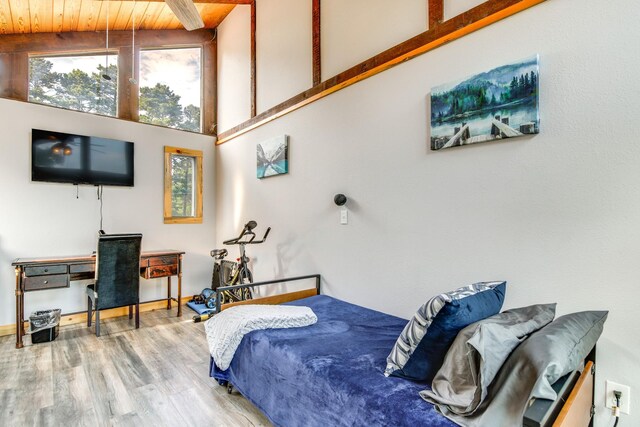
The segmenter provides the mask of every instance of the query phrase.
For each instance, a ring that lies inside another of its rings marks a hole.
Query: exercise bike
[[[253,276],[248,264],[250,259],[246,254],[245,246],[252,244],[261,244],[266,240],[272,228],[268,227],[262,239],[256,241],[256,235],[254,231],[257,225],[256,221],[251,220],[245,224],[239,236],[235,238],[224,241],[224,245],[239,245],[240,256],[235,262],[224,259],[228,254],[228,249],[214,249],[209,253],[214,259],[214,264],[211,287],[219,299],[221,304],[225,304],[252,299],[252,294],[250,288],[245,287],[218,292],[218,287],[225,287],[253,283]],[[194,316],[194,322],[199,322],[208,319],[213,313],[205,315]]]
[[[254,221],[249,221],[244,226],[238,237],[221,242],[225,245],[239,245],[240,257],[234,261],[230,261],[225,259],[229,252],[227,249],[212,249],[211,256],[214,260],[213,269],[213,273],[211,277],[211,287],[213,295],[206,299],[207,307],[213,309],[216,305],[216,301],[220,299],[220,305],[235,302],[248,300],[253,298],[250,288],[242,288],[227,290],[221,292],[217,289],[222,286],[227,286],[242,285],[249,283],[253,283],[253,274],[249,268],[249,258],[246,253],[245,245],[256,245],[264,242],[272,228],[268,227],[261,240],[256,240],[256,235],[253,230],[259,225]],[[193,316],[193,321],[196,323],[204,321],[216,313],[212,310],[211,312],[204,314]]]

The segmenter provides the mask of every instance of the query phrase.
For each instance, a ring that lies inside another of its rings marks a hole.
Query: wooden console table
[[[16,277],[16,348],[23,348],[22,338],[25,334],[24,325],[24,293],[39,290],[69,287],[71,281],[93,279],[95,275],[96,258],[94,254],[77,256],[38,258],[18,258],[13,261]],[[177,317],[182,316],[181,297],[183,251],[167,250],[141,252],[140,273],[143,278],[148,279],[166,277],[168,290],[167,297],[167,309],[171,309],[172,299],[177,302]],[[171,276],[178,276],[178,292],[177,299],[171,298]]]

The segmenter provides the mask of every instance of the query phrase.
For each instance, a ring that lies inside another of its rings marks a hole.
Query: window
[[[165,146],[165,167],[164,190],[164,223],[202,223],[202,151]]]
[[[201,84],[201,60],[202,52],[201,48],[181,48],[175,49],[141,50],[140,55],[140,107],[139,121],[142,122],[197,132],[201,132],[201,99],[202,95]]]
[[[105,55],[88,54],[72,56],[34,56],[29,58],[29,101],[74,110],[116,117],[117,113],[117,55],[113,54]]]

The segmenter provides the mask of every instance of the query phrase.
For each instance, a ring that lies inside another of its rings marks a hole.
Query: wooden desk
[[[93,279],[95,275],[95,267],[96,259],[95,255],[83,255],[79,256],[29,258],[18,258],[13,261],[16,277],[16,348],[23,348],[22,336],[26,334],[24,328],[24,293],[39,290],[70,287],[70,281]],[[143,278],[147,279],[167,277],[167,309],[171,309],[171,276],[178,276],[178,289],[177,304],[178,317],[182,316],[181,297],[182,263],[184,252],[172,250],[161,250],[155,251],[141,252],[140,273]]]

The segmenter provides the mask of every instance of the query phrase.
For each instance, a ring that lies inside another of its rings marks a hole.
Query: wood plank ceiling
[[[183,29],[183,27],[164,1],[136,1],[70,0],[0,0],[0,34],[77,32],[88,31],[105,31],[107,24],[107,9],[109,17],[109,30],[131,30],[134,16],[136,30],[162,30]],[[202,17],[206,28],[216,28],[232,10],[237,2],[220,1],[215,3],[211,1],[196,0],[196,6]]]

